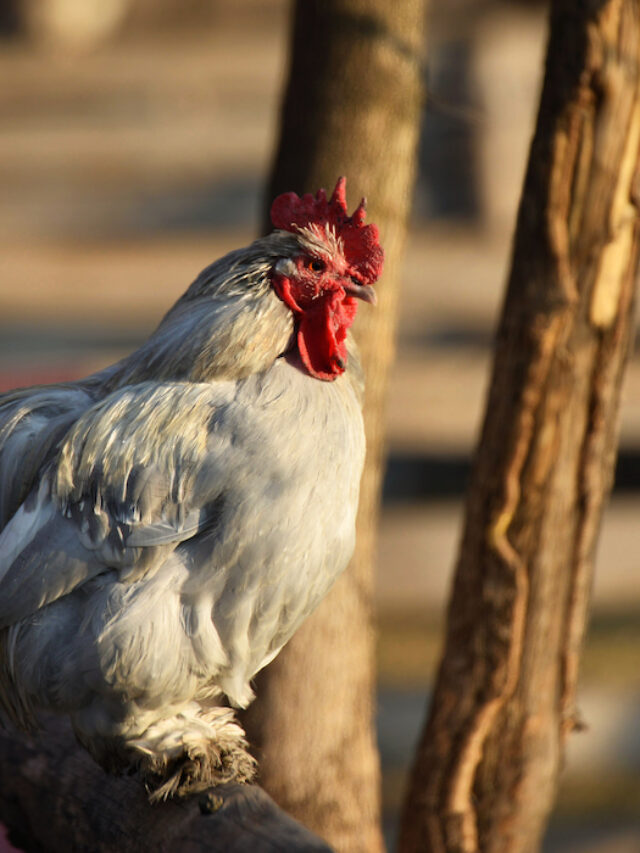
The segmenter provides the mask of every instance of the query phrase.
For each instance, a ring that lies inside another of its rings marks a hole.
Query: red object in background
[[[79,370],[77,366],[63,365],[49,369],[43,368],[18,368],[10,370],[0,370],[0,393],[17,388],[41,384],[50,384],[60,382],[75,381],[86,375],[86,371]]]
[[[22,853],[19,849],[11,845],[7,838],[7,831],[4,825],[0,823],[0,853]]]

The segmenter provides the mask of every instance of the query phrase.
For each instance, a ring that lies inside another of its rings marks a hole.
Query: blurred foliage
[[[382,610],[378,617],[379,636],[377,650],[378,678],[382,688],[413,689],[431,684],[439,658],[444,624],[442,612],[396,611]],[[635,684],[640,690],[640,672],[638,666],[638,650],[640,646],[640,619],[637,608],[626,610],[603,610],[594,612],[589,625],[582,662],[580,682],[582,686],[595,684],[603,688],[632,688]]]
[[[604,819],[637,818],[640,813],[640,776],[636,769],[608,768],[606,773],[568,773],[561,778],[554,815],[566,818],[583,818],[588,813],[591,819],[598,817]]]

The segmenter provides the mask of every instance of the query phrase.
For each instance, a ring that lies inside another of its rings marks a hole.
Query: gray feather
[[[295,235],[278,232],[207,267],[137,353],[79,384],[28,389],[0,397],[0,703],[17,722],[27,724],[33,706],[70,713],[78,737],[106,767],[120,768],[135,754],[151,771],[171,765],[179,754],[211,754],[206,742],[231,738],[246,761],[241,730],[228,727],[228,716],[210,710],[222,693],[233,705],[246,706],[252,698],[251,678],[273,658],[330,587],[351,557],[364,444],[361,410],[362,381],[352,342],[348,372],[330,383],[310,378],[292,348],[293,316],[271,289],[268,272],[278,259],[304,250]]]
[[[41,469],[55,454],[58,442],[82,412],[92,404],[91,396],[84,388],[67,385],[23,389],[0,395],[0,531],[30,492]]]

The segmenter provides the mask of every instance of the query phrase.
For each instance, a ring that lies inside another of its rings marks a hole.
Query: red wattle
[[[357,305],[355,298],[345,295],[343,290],[339,289],[319,300],[317,305],[299,315],[297,336],[298,346],[302,362],[313,377],[330,382],[345,371],[347,360],[346,334],[355,317]]]

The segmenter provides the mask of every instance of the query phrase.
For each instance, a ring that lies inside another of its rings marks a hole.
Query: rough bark
[[[224,853],[272,853],[283,850],[305,852],[330,853],[329,847],[281,811],[259,787],[252,785],[229,785],[211,789],[197,797],[150,806],[139,780],[130,777],[118,778],[106,775],[76,741],[66,720],[50,717],[46,722],[46,733],[36,739],[0,729],[0,819],[10,828],[12,843],[29,853],[70,850],[89,853],[204,853],[209,850]]]
[[[400,850],[523,853],[537,850],[554,796],[566,736],[580,724],[575,705],[576,680],[590,592],[594,549],[603,507],[612,479],[620,388],[631,336],[633,292],[638,264],[638,193],[640,125],[640,8],[635,0],[565,1],[552,4],[545,82],[520,208],[507,294],[499,329],[487,409],[466,509],[466,522],[448,615],[446,643],[429,717],[418,751],[405,807]]]
[[[280,138],[267,200],[284,190],[315,191],[319,186],[331,190],[339,174],[346,175],[351,208],[365,195],[369,198],[368,220],[379,225],[386,258],[384,275],[378,286],[378,309],[360,308],[356,332],[367,377],[365,420],[369,453],[361,489],[357,551],[351,565],[324,602],[257,682],[257,700],[249,711],[249,734],[258,748],[261,784],[285,810],[324,837],[340,851],[381,851],[379,764],[372,725],[374,685],[372,619],[372,561],[381,480],[382,414],[387,372],[393,353],[400,265],[414,176],[421,97],[421,56],[423,41],[423,0],[299,0],[294,8],[290,68],[282,113]]]

